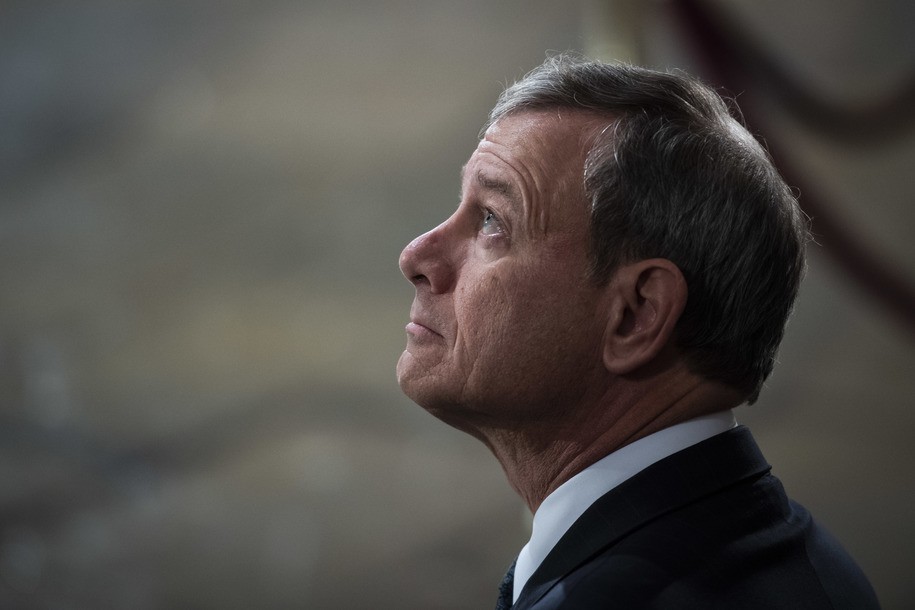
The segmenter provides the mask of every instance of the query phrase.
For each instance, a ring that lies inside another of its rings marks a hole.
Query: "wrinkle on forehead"
[[[562,202],[564,206],[574,205],[579,202],[590,218],[591,204],[587,197],[585,181],[588,159],[596,146],[607,144],[608,138],[612,138],[620,117],[604,112],[580,110],[572,110],[563,115],[557,113],[556,120],[565,122],[563,140],[568,148],[569,170],[562,173],[557,177],[555,195],[567,197],[567,201]]]
[[[586,200],[584,185],[585,162],[593,146],[616,123],[617,117],[603,113],[570,109],[548,109],[546,110],[522,111],[502,117],[487,130],[478,147],[478,152],[491,152],[511,169],[521,181],[521,185],[525,190],[525,212],[534,231],[543,235],[567,223],[556,222],[555,215],[573,211],[568,208],[581,203],[580,210],[586,213],[590,210]]]

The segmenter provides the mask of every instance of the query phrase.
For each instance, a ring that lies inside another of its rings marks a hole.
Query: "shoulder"
[[[601,497],[570,528],[524,587],[517,605],[518,610],[565,608],[580,609],[618,607],[633,609],[741,609],[868,610],[880,607],[865,576],[838,542],[815,522],[807,510],[789,499],[747,430],[738,428],[694,445],[652,465]]]
[[[766,475],[749,484],[738,485],[664,515],[594,555],[564,577],[532,608],[601,608],[614,607],[676,610],[725,608],[831,610],[880,608],[872,588],[853,560],[832,536],[816,524],[804,508],[786,498],[776,478]]]

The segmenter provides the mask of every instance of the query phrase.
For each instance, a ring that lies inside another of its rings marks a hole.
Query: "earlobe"
[[[626,375],[653,361],[670,341],[677,322],[686,304],[688,293],[686,282],[680,269],[668,259],[648,259],[620,267],[608,285],[608,312],[603,349],[603,362],[608,371],[617,375]]]

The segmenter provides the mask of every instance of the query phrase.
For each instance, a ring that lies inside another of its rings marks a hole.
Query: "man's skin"
[[[579,471],[617,449],[651,433],[696,416],[737,406],[745,399],[741,392],[693,373],[672,343],[673,330],[687,300],[687,285],[678,267],[666,259],[633,260],[620,266],[606,283],[591,278],[589,250],[589,205],[582,188],[585,159],[594,137],[612,123],[612,117],[585,111],[524,111],[504,117],[489,128],[462,171],[462,201],[453,215],[438,227],[416,238],[402,252],[399,265],[416,290],[407,331],[408,343],[397,365],[398,381],[407,395],[440,419],[482,440],[499,460],[512,486],[534,513],[546,496]]]

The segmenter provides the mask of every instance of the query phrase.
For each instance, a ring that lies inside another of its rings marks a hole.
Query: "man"
[[[462,170],[462,201],[450,219],[406,246],[399,264],[416,291],[407,329],[408,343],[396,367],[402,391],[436,417],[482,440],[500,461],[510,483],[534,514],[532,536],[503,582],[499,608],[585,608],[878,608],[872,588],[854,562],[802,507],[788,500],[747,430],[736,425],[730,409],[756,399],[773,363],[804,267],[806,220],[767,155],[713,91],[685,76],[561,57],[552,58],[501,95],[475,152]]]

